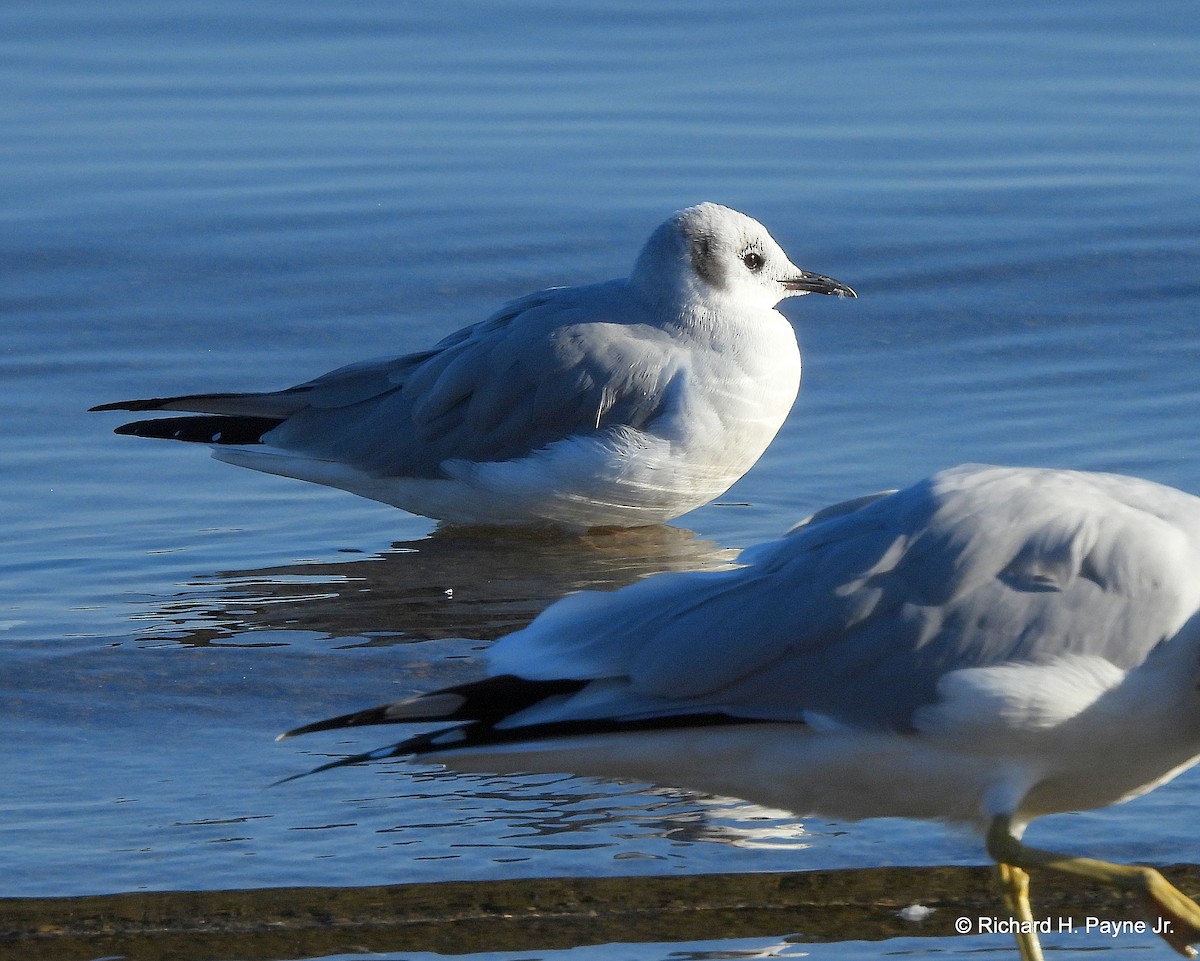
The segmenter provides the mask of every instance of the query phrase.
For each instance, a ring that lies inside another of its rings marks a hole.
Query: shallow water
[[[1007,957],[1011,955],[1011,938],[1005,936],[967,937],[956,939],[952,949],[948,949],[945,941],[923,938],[896,938],[880,942],[845,941],[834,945],[797,942],[783,936],[696,942],[608,944],[545,952],[486,952],[471,954],[472,961],[749,961],[778,958],[810,958],[818,961],[831,957],[843,961],[876,961],[880,958],[899,957],[947,957],[948,950],[954,951],[953,957]],[[1058,961],[1093,958],[1100,952],[1113,950],[1112,940],[1098,934],[1082,934],[1068,938],[1043,938],[1043,946]],[[1121,951],[1155,951],[1154,940],[1139,937],[1120,941]],[[462,956],[421,952],[394,956],[394,961],[437,961],[442,958]],[[385,956],[359,953],[324,957],[319,961],[375,961]]]
[[[0,437],[6,469],[0,476],[0,697],[8,735],[0,746],[0,896],[549,875],[655,873],[983,861],[978,841],[921,824],[806,821],[675,792],[563,779],[472,778],[387,764],[267,787],[329,753],[382,744],[379,734],[274,745],[273,735],[298,723],[473,674],[481,648],[571,589],[616,586],[657,570],[718,566],[820,506],[969,460],[1123,470],[1200,492],[1198,398],[1200,24],[1189,4],[996,5],[779,3],[755,7],[556,4],[153,4],[131,0],[100,5],[10,4],[0,11],[4,201],[0,208]],[[663,529],[569,541],[434,533],[433,523],[339,493],[222,466],[196,450],[111,436],[120,415],[84,414],[89,405],[131,396],[285,386],[354,359],[420,348],[528,290],[623,275],[648,232],[672,210],[710,198],[761,218],[797,263],[854,285],[859,301],[810,298],[785,304],[805,350],[805,381],[793,416],[757,467],[721,500]],[[1200,861],[1192,823],[1200,782],[1194,773],[1120,810],[1047,819],[1033,837],[1116,859]]]

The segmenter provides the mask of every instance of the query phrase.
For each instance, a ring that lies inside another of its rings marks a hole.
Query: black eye
[[[746,268],[753,272],[758,272],[763,266],[765,261],[762,255],[755,251],[748,251],[742,255],[742,261]]]

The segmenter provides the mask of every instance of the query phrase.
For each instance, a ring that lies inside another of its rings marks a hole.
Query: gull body
[[[652,233],[628,278],[578,287],[551,288],[511,303],[483,322],[463,329],[426,351],[346,366],[288,390],[245,394],[208,394],[116,402],[95,410],[188,411],[200,414],[126,423],[117,432],[213,445],[214,456],[229,463],[343,489],[419,514],[455,523],[548,525],[572,529],[653,524],[672,519],[722,494],[759,459],[794,405],[802,362],[794,331],[774,306],[782,299],[814,292],[855,297],[847,285],[795,267],[761,224],[732,209],[708,203],[678,212]]]
[[[866,497],[824,510],[777,541],[743,552],[743,566],[732,571],[659,575],[611,594],[583,593],[566,598],[489,650],[489,678],[300,728],[296,733],[366,724],[447,721],[449,726],[334,765],[400,754],[484,772],[564,772],[641,780],[733,796],[794,812],[843,818],[908,817],[969,824],[984,832],[1014,911],[1029,913],[1026,869],[1051,868],[1136,890],[1149,914],[1174,926],[1172,945],[1183,951],[1200,935],[1200,909],[1152,871],[1037,851],[1019,841],[1029,821],[1041,815],[1117,804],[1151,790],[1200,759],[1200,498],[1151,482],[1117,475],[969,465],[942,472],[904,490]],[[1035,938],[1018,939],[1026,958],[1040,957]]]

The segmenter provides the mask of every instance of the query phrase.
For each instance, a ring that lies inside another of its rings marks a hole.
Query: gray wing
[[[437,477],[445,460],[499,461],[520,457],[566,437],[603,431],[618,425],[641,428],[654,419],[669,400],[669,386],[683,363],[664,332],[645,322],[646,310],[630,295],[623,280],[583,287],[550,289],[512,303],[487,320],[454,333],[426,352],[350,365],[284,391],[259,394],[216,394],[111,404],[97,409],[182,410],[250,418],[278,418],[280,423],[262,434],[262,443],[316,458],[341,462],[378,476]]]
[[[753,552],[749,566],[729,573],[662,575],[612,595],[580,594],[552,607],[528,628],[499,642],[491,654],[493,670],[539,679],[551,677],[619,678],[624,711],[693,711],[706,708],[744,717],[801,720],[815,713],[842,723],[910,730],[915,710],[936,700],[939,681],[950,671],[1012,663],[1044,664],[1070,654],[1103,658],[1124,671],[1140,663],[1196,612],[1200,599],[1200,501],[1177,491],[1134,479],[1064,472],[974,467],[955,469],[849,512],[835,512]]]

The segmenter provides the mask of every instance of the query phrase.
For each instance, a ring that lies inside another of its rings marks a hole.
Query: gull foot
[[[1200,905],[1177,889],[1156,870],[1146,867],[1142,872],[1142,882],[1139,886],[1138,899],[1143,912],[1153,926],[1152,930],[1165,940],[1172,948],[1185,957],[1194,958],[1198,953],[1191,945],[1200,940]]]

